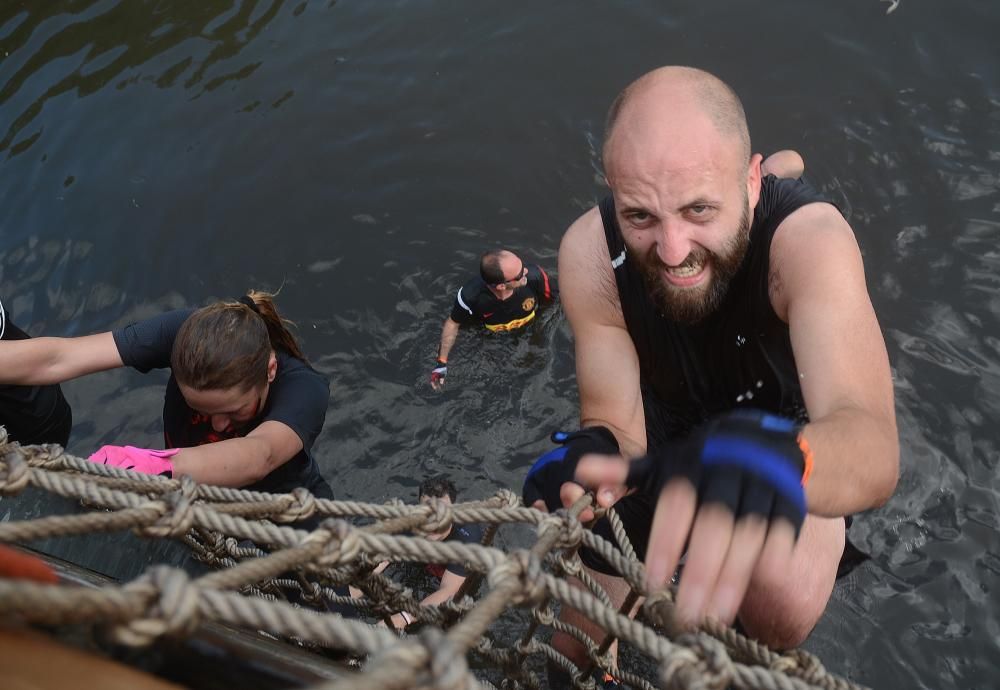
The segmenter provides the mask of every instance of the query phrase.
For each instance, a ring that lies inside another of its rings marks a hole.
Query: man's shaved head
[[[723,138],[737,143],[741,160],[749,162],[751,154],[750,138],[744,110],[739,97],[725,82],[705,71],[688,67],[668,66],[649,72],[627,86],[615,99],[608,111],[603,155],[605,170],[609,168],[619,127],[628,127],[631,131],[662,127],[672,128],[673,122],[679,118],[701,115],[706,118]]]

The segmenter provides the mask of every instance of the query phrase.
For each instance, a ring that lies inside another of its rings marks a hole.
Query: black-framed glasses
[[[505,280],[502,284],[507,285],[518,283],[526,277],[528,270],[526,266],[522,263],[522,268],[517,277],[509,280]]]

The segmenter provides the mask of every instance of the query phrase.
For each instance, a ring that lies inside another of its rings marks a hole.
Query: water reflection
[[[528,462],[546,449],[552,428],[574,425],[577,407],[571,338],[559,308],[511,338],[463,332],[445,392],[434,395],[425,383],[449,303],[485,248],[505,244],[552,268],[562,229],[605,192],[600,155],[603,111],[621,85],[656,63],[676,61],[707,66],[740,85],[758,151],[797,147],[806,156],[807,176],[842,206],[856,233],[893,368],[903,459],[898,491],[887,507],[858,517],[851,535],[873,558],[842,583],[809,645],[833,669],[876,687],[988,687],[1000,662],[996,592],[1000,590],[1000,431],[1000,118],[1000,80],[995,67],[996,9],[984,2],[903,3],[888,17],[874,0],[827,4],[778,0],[762,9],[730,3],[536,3],[529,12],[512,12],[510,2],[418,3],[138,2],[0,2],[0,298],[34,334],[97,332],[171,308],[198,305],[254,287],[283,288],[279,301],[315,365],[332,379],[332,403],[316,449],[324,473],[345,497],[371,501],[406,495],[426,472],[447,471],[470,497],[518,485]],[[120,370],[72,382],[65,387],[78,413],[72,444],[80,454],[122,436],[137,444],[157,445],[163,380]]]
[[[70,91],[82,98],[100,90],[114,80],[119,91],[141,81],[154,83],[160,88],[171,88],[178,82],[196,98],[229,82],[248,78],[262,63],[256,61],[225,73],[212,75],[213,67],[235,57],[256,38],[281,10],[285,0],[232,2],[192,2],[160,0],[154,3],[96,0],[89,3],[63,2],[28,3],[24,8],[8,2],[0,11],[0,84],[0,105],[5,115],[17,113],[9,123],[0,123],[7,130],[0,142],[0,153],[8,149],[11,156],[22,153],[38,141],[45,129],[36,122],[47,101]]]

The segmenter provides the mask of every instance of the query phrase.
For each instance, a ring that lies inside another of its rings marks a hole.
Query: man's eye
[[[641,224],[649,221],[651,217],[650,214],[643,212],[630,212],[626,217],[629,221],[633,223],[637,223]]]
[[[695,215],[702,215],[710,209],[707,205],[695,205],[690,207],[690,211]]]

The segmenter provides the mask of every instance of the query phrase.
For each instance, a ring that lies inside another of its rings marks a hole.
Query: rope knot
[[[508,489],[501,489],[497,492],[496,496],[499,500],[503,509],[513,509],[521,506],[521,500],[519,495]]]
[[[666,688],[681,690],[724,690],[731,685],[734,675],[734,668],[724,644],[704,633],[688,634],[679,636],[675,642],[686,647],[666,660],[661,669],[661,679]]]
[[[466,690],[474,685],[470,684],[471,678],[465,656],[461,648],[449,637],[436,628],[426,627],[418,636],[420,643],[427,651],[428,671],[433,687],[440,690]]]
[[[361,550],[360,537],[356,529],[344,520],[336,519],[327,519],[322,522],[319,529],[315,530],[307,536],[303,543],[308,543],[312,541],[319,541],[325,545],[321,553],[314,562],[318,566],[327,568],[352,562],[357,558]]]
[[[546,598],[547,592],[542,580],[542,564],[538,557],[529,551],[522,549],[511,553],[508,558],[490,571],[488,577],[488,582],[491,589],[496,589],[509,580],[517,580],[520,585],[519,589],[512,594],[511,604],[516,606],[527,605],[536,606]]]
[[[560,509],[539,522],[537,529],[540,539],[548,531],[553,529],[558,530],[559,538],[553,546],[554,549],[564,549],[573,548],[579,545],[583,538],[583,528],[578,519],[572,516],[564,509]]]
[[[540,624],[546,626],[552,626],[555,620],[555,614],[550,605],[546,605],[544,606],[539,606],[534,609],[533,614],[536,621]]]
[[[19,446],[15,445],[3,448],[5,452],[0,460],[0,495],[16,495],[28,485],[30,474],[30,469],[21,452]],[[0,426],[0,432],[6,440],[6,431]]]
[[[198,626],[200,596],[198,586],[191,582],[184,570],[163,566],[153,566],[147,574],[124,587],[124,592],[141,594],[145,600],[143,612],[131,621],[117,626],[113,630],[114,638],[124,644],[144,647],[164,635],[189,636]]]
[[[809,682],[816,682],[823,679],[827,676],[826,670],[817,657],[801,649],[794,649],[779,656],[768,666],[771,670],[798,677]]]
[[[673,595],[668,588],[649,594],[642,606],[647,618],[662,629],[670,639],[676,639],[685,634],[686,630],[679,623],[676,616]]]
[[[453,514],[451,505],[437,497],[429,497],[424,504],[429,512],[429,514],[422,525],[418,527],[416,531],[423,536],[428,536],[441,533],[447,533],[451,529],[453,522]]]
[[[303,487],[296,487],[289,495],[290,505],[273,519],[277,522],[296,522],[307,519],[315,513],[317,508],[315,498],[309,490]]]
[[[43,445],[33,446],[28,449],[22,448],[21,450],[31,466],[54,471],[68,468],[73,469],[68,463],[63,448],[57,444],[41,444]]]
[[[180,480],[178,489],[164,495],[160,500],[151,502],[145,505],[155,506],[162,511],[160,518],[152,525],[137,528],[137,533],[144,536],[164,538],[180,538],[189,532],[194,523],[194,501],[197,494],[197,484],[189,476],[183,476]]]

